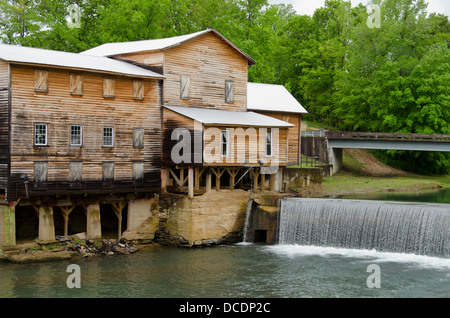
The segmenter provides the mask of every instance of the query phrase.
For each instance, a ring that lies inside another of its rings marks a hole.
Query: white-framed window
[[[268,129],[266,132],[266,140],[265,142],[266,156],[271,157],[273,154],[273,135],[271,129]]]
[[[103,146],[106,147],[114,147],[114,127],[104,127],[103,130]]]
[[[81,125],[71,125],[70,128],[70,145],[73,146],[82,146],[83,128]]]
[[[48,144],[48,125],[46,124],[40,123],[36,123],[34,127],[34,142],[35,146],[47,146]]]
[[[222,157],[228,157],[229,155],[229,145],[230,147],[229,140],[229,132],[227,129],[223,129],[222,131],[221,140],[221,153]]]

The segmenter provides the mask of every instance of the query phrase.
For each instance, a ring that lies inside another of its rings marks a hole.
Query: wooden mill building
[[[64,229],[64,235],[74,231],[86,231],[88,238],[100,238],[106,229],[117,228],[119,238],[123,228],[133,223],[143,200],[150,200],[162,190],[186,193],[190,196],[223,187],[229,188],[249,186],[255,190],[280,190],[276,177],[280,167],[298,163],[300,115],[306,112],[301,105],[290,100],[287,92],[282,92],[279,99],[272,97],[269,107],[261,94],[280,94],[280,87],[248,83],[248,68],[256,62],[217,32],[211,29],[193,34],[171,38],[122,43],[109,43],[78,54],[4,45],[0,45],[0,194],[3,198],[3,214],[15,214],[16,233],[0,236],[0,241],[14,241],[10,236],[36,235],[40,241],[53,241],[58,221]],[[69,216],[80,219],[83,228],[69,230]],[[34,218],[33,222],[22,222]]]

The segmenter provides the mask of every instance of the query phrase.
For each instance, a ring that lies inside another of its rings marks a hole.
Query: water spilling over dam
[[[450,205],[440,204],[424,204],[371,201],[337,200],[327,199],[309,199],[290,198],[281,200],[279,224],[279,245],[304,245],[323,246],[373,250],[388,252],[394,252],[450,258]]]

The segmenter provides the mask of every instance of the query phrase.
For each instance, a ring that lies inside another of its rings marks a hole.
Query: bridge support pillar
[[[329,156],[330,172],[330,176],[332,176],[341,170],[343,166],[343,149],[339,148],[328,148]]]

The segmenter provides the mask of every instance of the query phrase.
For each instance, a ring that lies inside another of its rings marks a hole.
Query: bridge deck
[[[374,149],[395,150],[430,151],[445,152],[450,152],[450,135],[437,135],[415,134],[376,133],[352,132],[342,132],[330,131],[325,134],[328,139],[329,145],[332,148]]]

